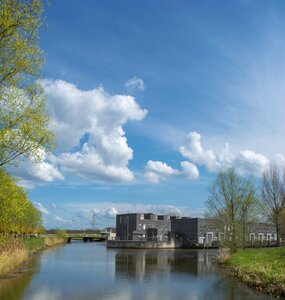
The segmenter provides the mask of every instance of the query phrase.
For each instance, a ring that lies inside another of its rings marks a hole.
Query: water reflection
[[[106,249],[105,244],[85,243],[74,243],[62,247],[54,248],[44,252],[30,263],[32,269],[25,272],[20,276],[6,280],[0,280],[0,300],[84,300],[88,299],[125,300],[154,300],[158,299],[169,300],[173,299],[206,300],[210,299],[225,300],[265,300],[272,299],[238,284],[236,280],[221,277],[217,272],[215,266],[212,262],[214,251],[172,250],[154,250]]]
[[[226,278],[218,274],[218,270],[213,261],[215,254],[215,250],[202,251],[190,250],[118,250],[115,257],[115,269],[117,281],[133,281],[133,284],[143,283],[136,288],[136,294],[133,299],[195,299],[243,300],[248,299],[255,299],[264,300],[273,299],[273,297],[266,296],[246,287],[233,278]],[[144,291],[142,287],[146,288]]]
[[[171,273],[178,273],[196,277],[197,276],[205,276],[215,272],[215,266],[212,262],[212,259],[215,254],[215,251],[191,251],[187,250],[183,251],[171,250],[119,250],[116,254],[116,261],[115,265],[116,277],[118,279],[124,279],[126,278],[136,280],[140,280],[152,278],[158,276],[170,276]]]
[[[32,256],[28,262],[21,267],[16,271],[9,274],[4,278],[0,278],[0,299],[18,300],[22,298],[26,289],[30,284],[34,275],[39,271],[40,263],[40,254]]]

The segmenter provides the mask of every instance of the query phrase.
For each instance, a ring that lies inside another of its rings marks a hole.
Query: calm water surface
[[[224,277],[218,274],[215,267],[212,263],[213,251],[193,250],[140,250],[106,249],[105,244],[97,243],[75,243],[47,250],[34,257],[26,268],[18,274],[13,274],[7,279],[0,279],[0,299],[7,300],[56,300],[121,299],[125,300],[132,299],[176,299],[191,300],[202,299],[237,300],[256,299],[260,300],[274,299],[258,293],[240,284],[236,280]]]

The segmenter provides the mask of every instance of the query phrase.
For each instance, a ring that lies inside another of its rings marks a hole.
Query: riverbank
[[[260,249],[251,249],[241,250],[229,257],[224,264],[231,275],[239,278],[244,283],[260,291],[274,295],[279,299],[285,298],[285,248],[262,248]]]
[[[51,237],[33,238],[21,240],[23,239],[8,239],[4,241],[1,241],[0,248],[0,277],[12,271],[18,267],[22,264],[28,259],[30,255],[36,252],[44,249],[50,247],[61,244],[66,243],[66,238],[62,237],[55,236]]]

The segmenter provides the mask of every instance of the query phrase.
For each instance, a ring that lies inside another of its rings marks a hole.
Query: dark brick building
[[[152,241],[165,242],[173,239],[184,247],[195,247],[204,246],[209,247],[216,246],[225,239],[225,235],[229,232],[227,227],[220,231],[210,219],[183,217],[162,215],[158,215],[151,213],[130,213],[128,214],[118,214],[116,218],[116,239],[119,240],[146,241]],[[273,245],[277,241],[276,232],[274,227],[272,224],[262,223],[253,223],[248,225],[246,232],[246,245],[249,246]]]
[[[195,218],[181,217],[183,218],[177,218],[172,220],[171,225],[171,233],[177,238],[182,238],[184,246],[194,246],[203,245],[212,246],[214,242],[218,241],[219,237],[219,232],[218,230],[211,221],[207,219]]]
[[[128,214],[118,214],[116,217],[116,238],[119,240],[125,240],[160,241],[168,241],[169,239],[171,228],[170,216],[161,215],[157,215],[152,213],[132,213]]]
[[[188,218],[185,217],[181,218],[173,218],[171,222],[171,234],[177,238],[182,239],[184,247],[201,246],[213,246],[217,245],[224,240],[225,236],[227,232],[227,227],[223,230],[219,230],[212,221],[208,219],[196,218]],[[264,244],[265,245],[270,244],[274,244],[277,238],[275,228],[272,224],[262,223],[253,223],[249,224],[246,230],[246,245],[249,246]]]

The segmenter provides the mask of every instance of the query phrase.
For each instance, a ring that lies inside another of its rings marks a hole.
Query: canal
[[[52,248],[34,256],[26,267],[5,279],[0,279],[0,300],[67,300],[112,299],[120,300],[139,299],[148,299],[152,300],[159,299],[187,299],[192,300],[205,299],[210,300],[215,299],[219,300],[274,299],[249,289],[234,279],[226,277],[218,272],[212,260],[215,251],[193,250],[142,250],[120,249],[106,249],[105,243],[91,243],[74,242],[60,247]]]

